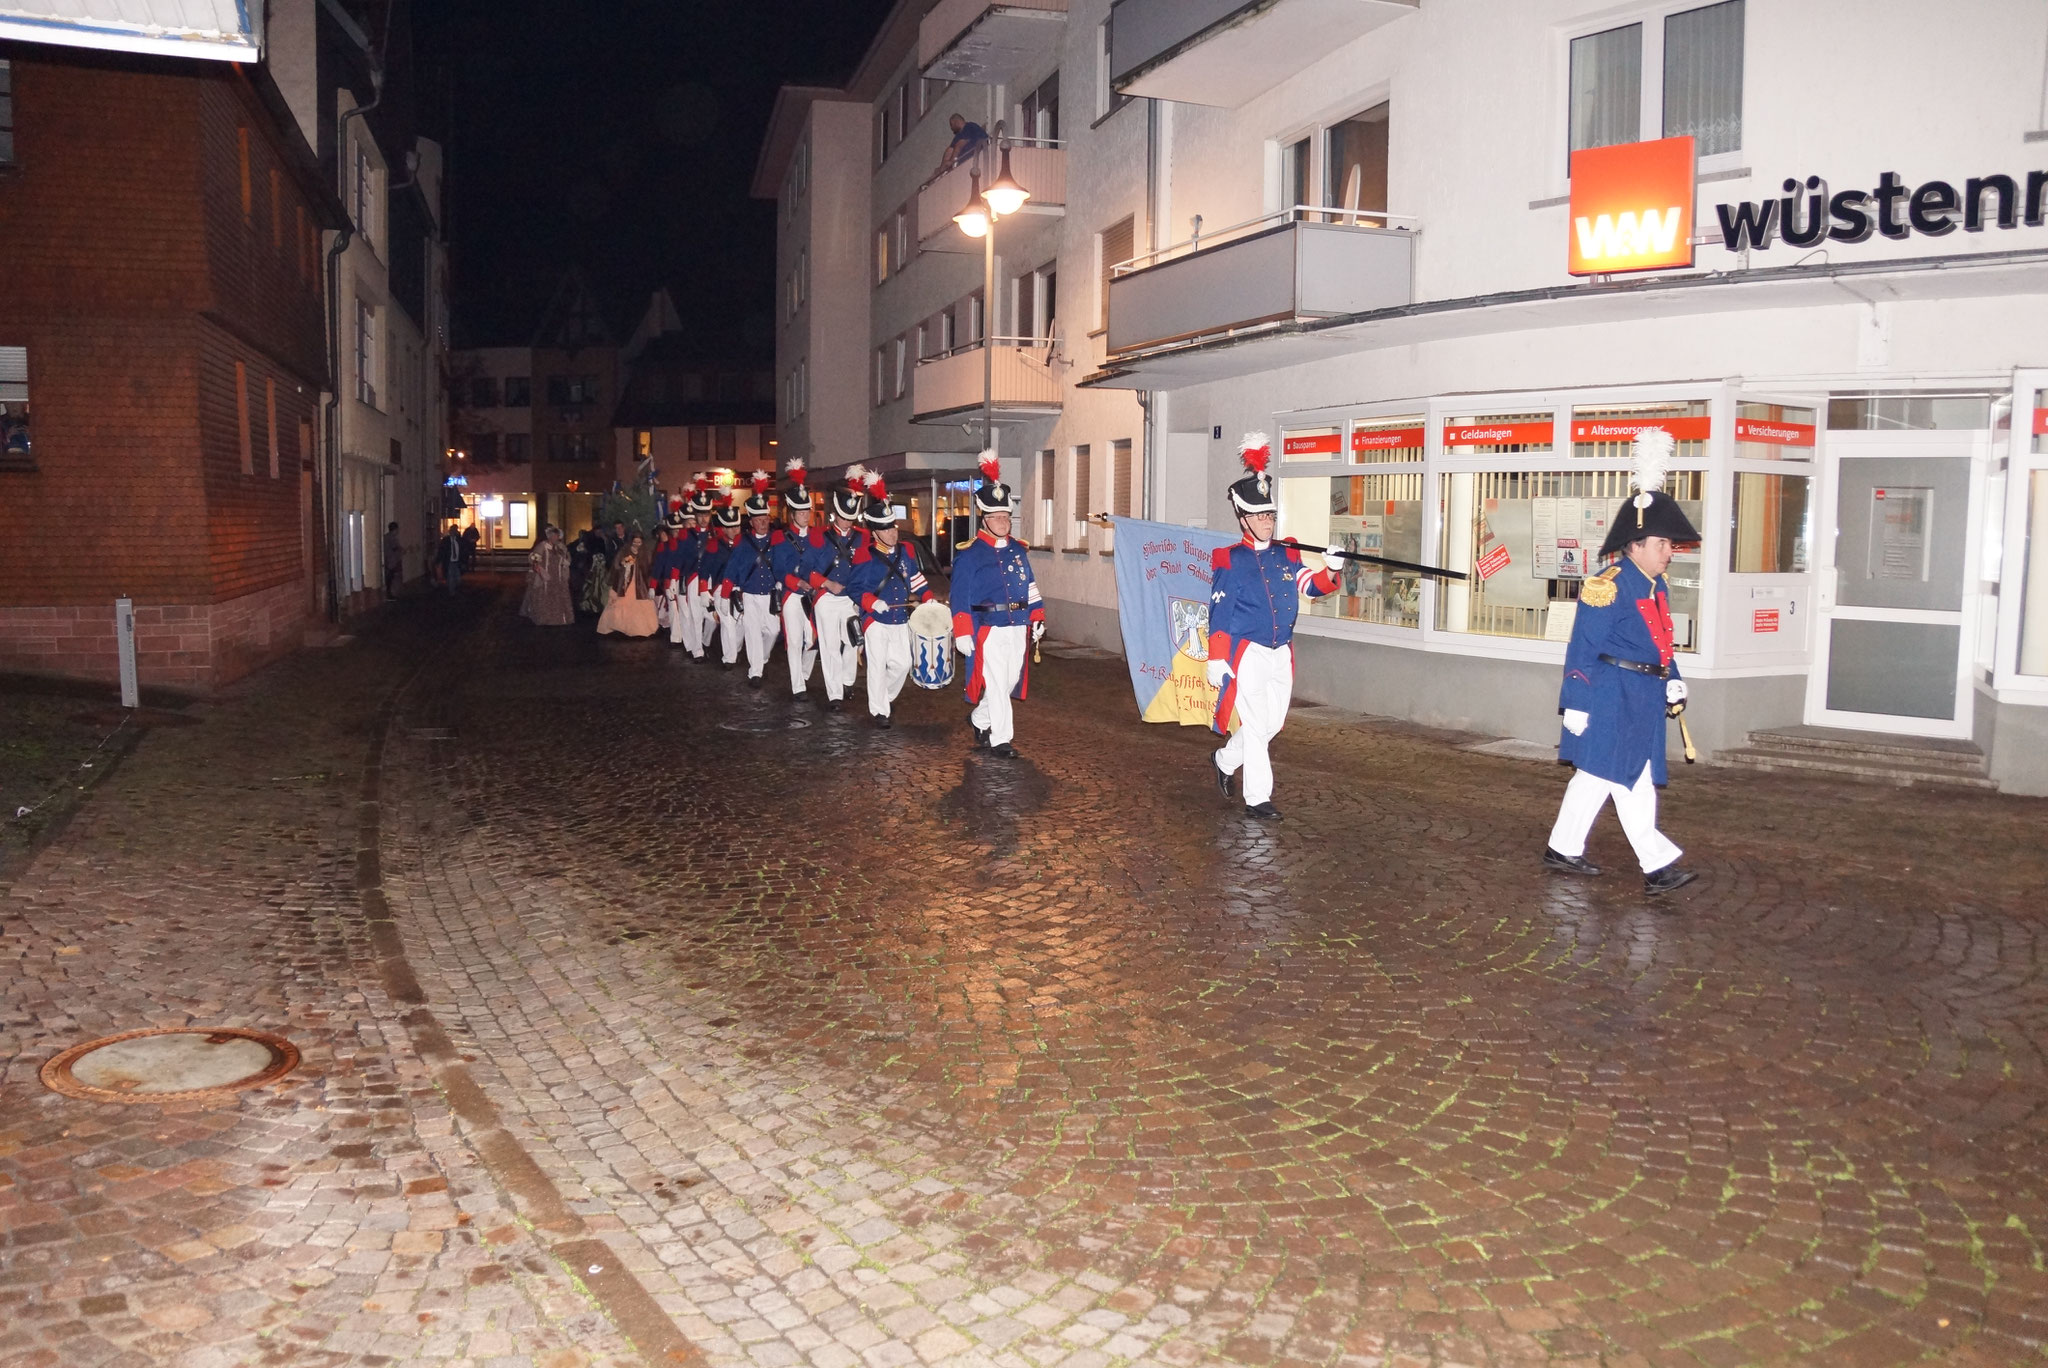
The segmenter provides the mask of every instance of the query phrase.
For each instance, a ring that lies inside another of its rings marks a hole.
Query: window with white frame
[[[1073,468],[1073,491],[1072,516],[1069,549],[1084,550],[1087,546],[1091,500],[1096,495],[1092,487],[1091,448],[1086,443],[1071,447],[1071,457]]]
[[[1056,144],[1060,138],[1059,111],[1059,75],[1056,71],[1035,89],[1025,96],[1019,106],[1018,127],[1023,138]]]
[[[908,342],[906,336],[899,335],[892,343],[893,353],[893,375],[892,396],[895,400],[903,398],[906,391],[908,368],[907,362]]]
[[[809,266],[807,249],[799,249],[795,276],[797,305],[801,308],[808,300]]]
[[[350,190],[350,208],[356,231],[366,244],[375,247],[381,236],[380,225],[376,222],[379,200],[376,166],[365,139],[351,139],[353,150]]]
[[[1134,217],[1129,216],[1107,227],[1098,235],[1099,286],[1098,326],[1104,329],[1108,326],[1110,291],[1114,267],[1132,259],[1135,253]]]
[[[11,65],[6,59],[0,59],[0,166],[12,166],[15,160],[14,132],[15,128]]]
[[[801,358],[798,362],[796,374],[797,413],[801,415],[807,411],[808,395],[808,381],[807,358]]]
[[[356,303],[356,316],[353,354],[356,380],[355,394],[358,401],[372,408],[378,407],[378,396],[376,384],[378,351],[376,310],[369,302],[359,299]]]
[[[1098,118],[1106,117],[1130,102],[1133,97],[1116,91],[1111,83],[1111,53],[1110,20],[1098,23],[1096,48],[1097,64],[1097,108]]]
[[[1735,461],[1729,570],[1735,573],[1805,573],[1813,538],[1814,501],[1812,497],[1817,410],[1809,407],[1745,400],[1736,405]]]
[[[879,284],[886,281],[890,272],[890,230],[886,225],[877,230],[875,241],[875,282]]]
[[[1737,152],[1742,148],[1745,0],[1721,0],[1708,5],[1670,5],[1635,22],[1577,36],[1569,42],[1569,150],[1574,151],[1661,137],[1693,136],[1700,158]]]
[[[0,470],[31,471],[35,469],[33,444],[30,417],[27,348],[19,346],[0,346]]]
[[[1057,459],[1054,449],[1042,449],[1037,456],[1037,478],[1035,485],[1038,507],[1038,514],[1035,531],[1038,541],[1049,548],[1054,543],[1056,524],[1055,518],[1057,483]]]
[[[877,408],[886,402],[886,386],[887,346],[876,347],[873,356],[873,403]]]

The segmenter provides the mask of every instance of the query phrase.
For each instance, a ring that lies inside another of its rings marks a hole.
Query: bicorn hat
[[[999,513],[1015,514],[1016,506],[1014,491],[1002,482],[1000,461],[994,449],[986,449],[979,455],[978,466],[985,478],[974,494],[976,506],[983,515]]]
[[[1247,433],[1240,443],[1238,455],[1248,474],[1229,486],[1228,492],[1232,505],[1239,516],[1277,512],[1271,478],[1267,472],[1271,454],[1270,441],[1266,433]]]
[[[1664,491],[1669,463],[1675,449],[1674,435],[1660,427],[1637,431],[1632,442],[1631,487],[1637,491],[1617,509],[1600,552],[1602,557],[1616,555],[1635,542],[1656,535],[1680,544],[1697,544],[1703,539],[1676,500]]]
[[[783,498],[785,508],[792,511],[813,509],[814,505],[806,484],[807,468],[802,457],[793,457],[786,463],[785,470],[790,482]]]
[[[831,511],[833,515],[848,522],[859,522],[863,519],[865,501],[864,486],[869,474],[864,466],[856,464],[846,471],[844,488],[834,490],[831,501]]]

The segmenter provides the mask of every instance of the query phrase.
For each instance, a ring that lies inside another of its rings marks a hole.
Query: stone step
[[[1838,757],[1864,761],[1897,762],[1918,768],[1949,770],[1971,774],[1983,774],[1987,758],[1974,743],[1946,739],[1903,737],[1817,728],[1787,728],[1751,732],[1748,737],[1750,748],[1806,756]]]
[[[1900,786],[1930,786],[1995,791],[1997,786],[1979,769],[1973,772],[1950,767],[1926,766],[1899,756],[1860,756],[1758,746],[1723,752],[1715,758],[1717,764],[1765,771],[1813,775],[1826,774],[1863,782]]]

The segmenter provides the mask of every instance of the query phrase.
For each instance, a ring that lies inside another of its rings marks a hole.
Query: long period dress
[[[530,555],[526,589],[520,613],[539,626],[556,626],[573,624],[575,616],[570,594],[570,558],[567,550],[558,540],[544,540]]]
[[[615,632],[634,637],[654,636],[659,627],[656,607],[649,593],[641,566],[635,557],[623,552],[611,579],[612,597],[601,615],[597,628],[599,634]]]

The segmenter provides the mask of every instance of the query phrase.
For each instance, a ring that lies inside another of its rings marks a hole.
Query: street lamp
[[[978,171],[971,172],[970,193],[963,209],[953,219],[966,236],[984,241],[984,283],[982,311],[982,348],[984,355],[984,438],[989,449],[1000,452],[993,417],[993,322],[996,311],[994,227],[998,219],[1019,212],[1031,195],[1012,175],[1009,144],[1003,141],[998,176],[984,191]],[[1002,124],[997,123],[997,138],[1002,139]],[[979,513],[970,513],[977,525]]]

